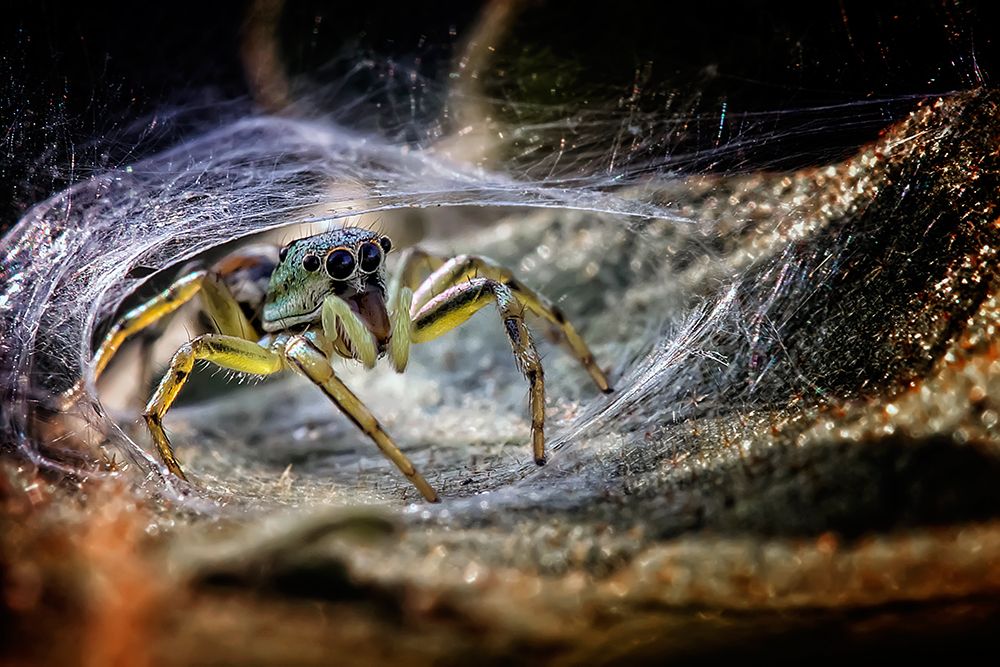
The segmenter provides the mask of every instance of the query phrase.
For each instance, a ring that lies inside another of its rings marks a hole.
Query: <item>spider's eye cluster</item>
[[[359,250],[359,265],[362,271],[366,273],[372,273],[376,271],[381,263],[382,255],[382,249],[379,243],[372,242],[367,242],[362,244]]]
[[[326,262],[326,270],[329,276],[336,280],[345,280],[354,274],[356,261],[352,253],[347,248],[339,248],[330,253],[327,257]]]

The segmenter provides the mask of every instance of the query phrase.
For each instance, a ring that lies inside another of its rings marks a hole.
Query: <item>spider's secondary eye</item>
[[[286,258],[289,250],[290,245],[287,245],[280,248],[278,256],[279,262],[283,262]]]
[[[381,261],[382,251],[381,246],[373,242],[367,242],[362,245],[359,250],[359,264],[362,271],[366,273],[371,273],[377,270]]]
[[[332,252],[327,256],[326,263],[326,270],[330,277],[336,280],[344,280],[350,277],[355,271],[355,259],[351,252],[342,248]]]
[[[303,258],[302,263],[303,268],[307,271],[311,272],[315,272],[320,268],[321,264],[320,258],[315,255],[309,254]]]
[[[392,248],[392,244],[391,240],[387,237],[381,237],[379,240],[379,245],[381,246],[383,253],[388,254]]]

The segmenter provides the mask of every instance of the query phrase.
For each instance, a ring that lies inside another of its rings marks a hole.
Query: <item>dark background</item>
[[[573,106],[581,95],[618,109],[638,81],[642,88],[637,105],[647,112],[677,113],[676,96],[685,96],[685,112],[712,114],[806,109],[866,100],[886,100],[865,110],[864,122],[851,122],[852,109],[830,109],[816,121],[821,130],[795,139],[796,164],[863,143],[913,105],[910,96],[988,85],[997,67],[994,2],[796,2],[609,3],[602,10],[582,9],[578,2],[529,3],[511,36],[509,53],[532,53],[533,61],[565,63],[556,85],[532,88],[524,66],[503,82],[493,93],[544,103]],[[223,117],[252,107],[240,57],[241,31],[249,2],[148,3],[7,3],[0,26],[0,231],[11,226],[28,206],[97,170],[127,163]],[[280,30],[287,68],[294,74],[311,72],[323,83],[342,75],[353,55],[373,54],[418,70],[431,81],[447,82],[453,47],[467,35],[482,6],[459,0],[429,3],[348,3],[294,2],[284,9]],[[732,138],[708,132],[691,135],[686,148],[696,151]],[[781,132],[782,115],[771,115],[767,132]],[[787,166],[764,152],[760,163]]]

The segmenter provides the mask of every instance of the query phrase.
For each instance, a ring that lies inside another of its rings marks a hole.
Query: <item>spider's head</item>
[[[350,227],[339,229],[293,241],[282,248],[279,254],[279,262],[271,277],[264,305],[262,326],[265,331],[275,332],[300,324],[320,321],[323,300],[330,294],[343,298],[361,317],[378,340],[387,339],[390,329],[385,300],[385,256],[391,248],[391,240],[371,230]]]

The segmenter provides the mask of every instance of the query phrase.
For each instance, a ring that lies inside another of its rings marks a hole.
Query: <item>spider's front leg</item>
[[[510,287],[500,282],[485,278],[475,278],[461,284],[450,287],[421,307],[414,317],[412,327],[412,339],[414,344],[429,341],[461,325],[482,308],[492,302],[496,304],[518,368],[528,381],[533,453],[535,461],[540,465],[545,464],[544,414],[545,402],[544,376],[539,356],[523,317],[524,305],[518,301]]]
[[[394,443],[371,412],[360,400],[335,374],[328,358],[307,335],[291,337],[284,348],[284,353],[289,362],[321,389],[353,423],[372,439],[385,456],[390,459],[428,501],[437,503],[438,495],[398,447]]]
[[[172,358],[170,366],[147,405],[143,415],[158,451],[168,469],[182,479],[186,478],[174,455],[169,441],[162,426],[162,420],[189,376],[197,360],[207,361],[224,368],[255,375],[269,375],[280,371],[283,365],[281,356],[253,342],[238,337],[216,334],[207,334],[195,338],[181,346]]]

